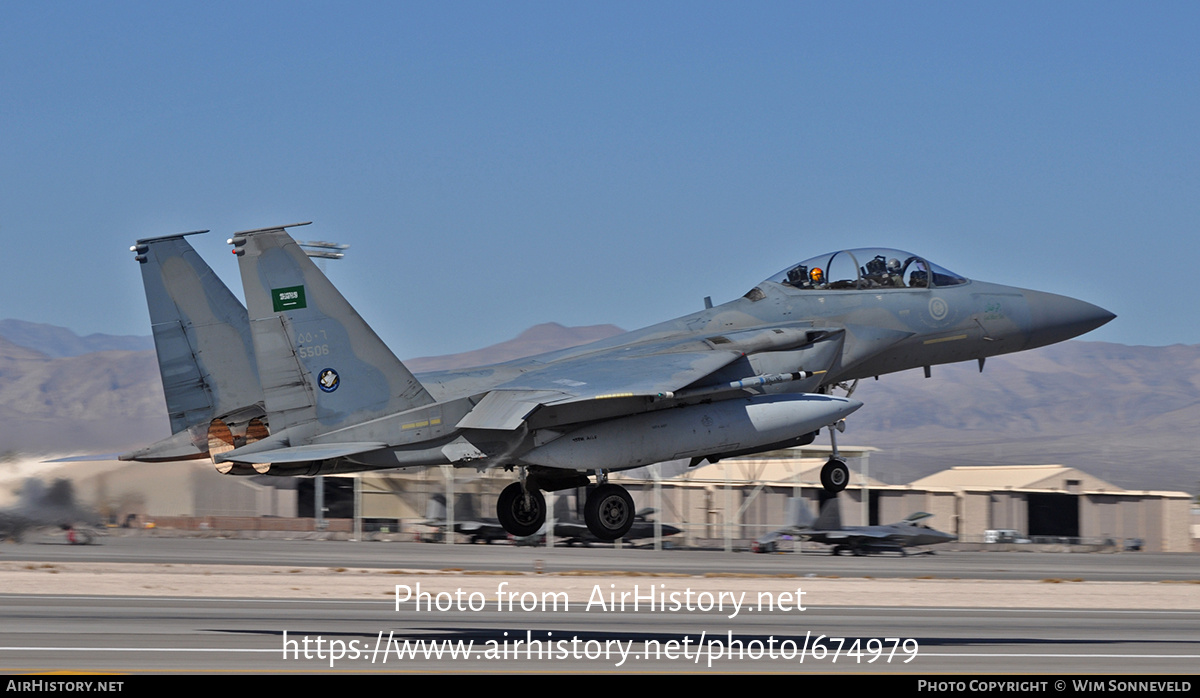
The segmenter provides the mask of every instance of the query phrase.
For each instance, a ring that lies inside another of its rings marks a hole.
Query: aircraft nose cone
[[[1031,320],[1030,340],[1026,348],[1034,348],[1049,345],[1079,336],[1099,327],[1116,318],[1115,314],[1095,305],[1065,296],[1035,291],[1028,291],[1024,294],[1029,304]]]

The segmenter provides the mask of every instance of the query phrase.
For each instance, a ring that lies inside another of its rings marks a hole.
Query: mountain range
[[[896,485],[956,465],[1057,463],[1077,467],[1125,488],[1196,491],[1200,478],[1200,346],[1130,346],[1097,342],[1071,341],[1037,350],[988,359],[981,374],[976,363],[934,367],[932,379],[917,370],[859,382],[852,394],[866,405],[851,417],[840,444],[879,448],[870,457],[871,476]],[[152,442],[169,433],[159,374],[150,337],[78,336],[64,328],[6,319],[0,322],[0,458],[17,453],[56,454],[117,451]],[[623,332],[613,325],[570,327],[550,323],[534,326],[508,342],[459,354],[405,360],[415,372],[459,368],[499,362],[594,341]]]

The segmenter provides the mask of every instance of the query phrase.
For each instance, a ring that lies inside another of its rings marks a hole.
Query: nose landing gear
[[[843,491],[849,483],[850,477],[850,472],[845,460],[841,458],[837,445],[836,434],[845,430],[845,420],[839,420],[836,424],[830,425],[829,430],[832,448],[832,453],[830,458],[822,468],[820,476],[822,486],[827,492],[836,493]]]

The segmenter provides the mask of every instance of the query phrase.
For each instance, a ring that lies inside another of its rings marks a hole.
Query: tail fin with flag
[[[305,424],[319,425],[321,431],[352,425],[435,402],[429,394],[286,232],[287,225],[238,233],[230,240],[239,261],[257,364],[272,433]]]

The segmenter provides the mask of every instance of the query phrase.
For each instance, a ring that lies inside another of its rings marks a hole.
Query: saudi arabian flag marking
[[[296,286],[271,290],[273,305],[274,312],[288,311],[306,307],[305,295],[303,286]]]

